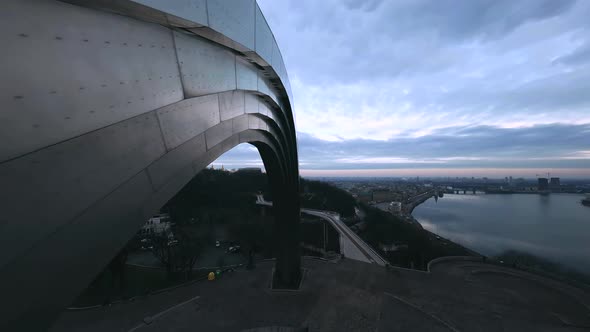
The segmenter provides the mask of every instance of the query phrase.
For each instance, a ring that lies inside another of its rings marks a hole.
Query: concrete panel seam
[[[208,130],[206,130],[202,133],[204,137],[205,149],[206,153],[209,149],[208,148],[208,146],[206,131]]]
[[[186,99],[185,92],[185,81],[181,70],[177,47],[175,34],[173,29],[169,29],[172,36],[173,47],[174,49],[174,53],[176,60],[177,67],[178,73],[178,77],[180,78],[180,82],[182,91],[182,100]]]
[[[163,130],[158,112],[157,113],[157,109],[155,112],[155,115],[157,122],[160,134],[160,136],[163,142],[166,152],[170,151],[170,150],[166,141],[165,136]]]
[[[140,117],[148,115],[148,113],[154,112],[158,109],[154,110],[151,110],[113,123],[111,123],[105,126],[88,131],[68,138],[42,147],[22,154],[5,160],[0,161],[0,165],[13,161],[18,159],[38,152],[51,147],[56,146],[62,143],[73,140],[78,138],[101,130],[113,126],[115,126],[121,123],[137,117]],[[164,144],[165,147],[165,141]]]
[[[152,191],[156,191],[156,188],[153,181],[148,167],[145,168],[145,169],[150,186],[152,189]]]
[[[238,61],[237,59],[238,55],[236,54],[234,54],[234,69],[236,89],[238,89],[238,85],[237,70],[237,61]]]
[[[253,47],[252,49],[254,53],[257,53],[256,48],[256,43],[257,37],[256,39],[257,33],[256,25],[257,21],[256,22],[257,14],[257,9],[258,5],[257,0],[255,0],[254,3],[253,9],[254,13],[253,12],[254,24],[254,40]],[[258,56],[261,58],[261,57],[259,54]]]
[[[221,110],[222,108],[220,97],[220,93],[217,93],[218,110],[220,111],[218,112],[219,118],[219,123],[223,122],[222,121],[221,112],[222,114]]]
[[[182,174],[181,173],[189,168],[192,173],[193,176],[196,175],[195,169],[193,164],[196,159],[199,159],[195,157],[193,161],[192,159],[189,164],[181,167],[171,174],[171,176],[165,181],[161,184],[159,188],[153,188],[153,193],[157,193],[161,192],[163,188],[165,188],[168,184],[173,183],[173,181],[177,178],[178,174]],[[206,152],[202,153],[206,155]]]
[[[209,6],[208,4],[209,0],[207,0],[205,1],[206,17],[207,27],[210,27],[209,16]]]
[[[37,248],[37,246],[45,240],[51,237],[60,232],[64,229],[70,227],[74,222],[88,211],[107,198],[120,188],[125,185],[143,172],[147,174],[146,170],[144,168],[138,172],[129,177],[129,178],[121,183],[112,190],[100,197],[96,201],[80,211],[80,212],[76,214],[67,222],[57,227],[52,231],[47,233],[45,237],[41,238],[27,249],[22,252],[18,257],[14,257],[0,267],[0,275],[2,275],[1,271],[2,272],[6,269],[16,261],[28,255]]]

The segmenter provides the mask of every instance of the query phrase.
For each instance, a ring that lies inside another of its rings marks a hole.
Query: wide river
[[[584,195],[568,194],[551,194],[546,196],[530,194],[495,194],[461,195],[446,194],[436,202],[433,197],[414,209],[413,215],[426,229],[485,255],[493,256],[507,250],[515,250],[532,254],[576,269],[582,272],[590,273],[590,208],[579,204]]]

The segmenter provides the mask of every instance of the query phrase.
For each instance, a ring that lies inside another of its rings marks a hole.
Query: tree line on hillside
[[[182,223],[202,214],[203,208],[211,210],[216,210],[239,211],[238,214],[242,216],[256,214],[258,210],[253,203],[255,199],[255,193],[268,191],[268,182],[266,174],[251,172],[230,172],[219,170],[205,169],[200,172],[171,199],[161,210],[169,213],[176,222]],[[228,220],[231,216],[226,217]]]
[[[392,264],[405,267],[409,267],[426,270],[428,262],[436,258],[446,256],[460,256],[469,255],[473,254],[463,247],[447,240],[441,240],[431,233],[423,229],[420,224],[403,220],[398,217],[374,207],[361,203],[360,208],[364,211],[366,215],[364,220],[367,224],[366,229],[360,234],[362,238],[375,248],[380,250],[380,244],[400,244],[407,245],[407,249],[400,252],[382,253],[388,258]]]
[[[200,172],[165,205],[161,210],[169,213],[174,221],[182,227],[198,232],[208,229],[205,236],[207,242],[216,242],[213,229],[217,226],[224,225],[230,238],[239,242],[242,246],[242,250],[247,254],[251,252],[260,254],[264,257],[273,257],[274,239],[272,235],[274,226],[272,216],[261,216],[260,206],[255,205],[256,193],[269,193],[269,185],[267,175],[260,172],[230,172],[222,170],[205,169]]]
[[[229,230],[233,237],[239,237],[251,247],[265,251],[265,255],[272,256],[272,250],[274,246],[272,217],[260,217],[260,208],[254,204],[255,195],[261,192],[270,200],[270,188],[266,174],[250,172],[230,172],[218,170],[205,169],[196,176],[172,199],[167,203],[163,210],[169,212],[176,222],[201,216],[201,223],[222,224],[228,223]],[[334,211],[345,217],[355,216],[355,207],[360,207],[366,214],[364,221],[368,227],[359,235],[377,250],[381,251],[380,244],[390,244],[395,243],[407,245],[407,249],[391,254],[384,254],[393,264],[407,267],[411,266],[424,269],[430,260],[441,256],[469,254],[463,247],[452,245],[443,246],[432,239],[432,235],[423,229],[417,224],[404,221],[391,214],[364,204],[359,205],[351,194],[328,183],[300,178],[301,200],[301,207]]]
[[[246,211],[251,211],[254,195],[260,192],[264,194],[267,199],[272,200],[272,195],[266,174],[251,172],[229,172],[220,170],[204,169],[198,174],[184,187],[163,207],[162,211],[170,211],[175,220],[185,219],[190,215],[195,215],[201,207],[218,208],[225,208],[229,206]],[[356,201],[350,194],[343,190],[324,182],[308,180],[301,178],[300,184],[302,199],[302,207],[335,211],[346,217],[353,216],[355,212]]]
[[[328,210],[337,212],[344,217],[350,217],[355,215],[356,200],[347,192],[328,183],[312,180],[300,179],[300,185],[302,194],[301,203],[302,207],[314,209]]]

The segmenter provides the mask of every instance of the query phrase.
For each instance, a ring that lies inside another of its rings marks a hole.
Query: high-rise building
[[[538,189],[539,191],[543,191],[548,190],[548,185],[549,183],[547,178],[538,178]]]
[[[552,190],[559,190],[560,188],[560,178],[556,177],[552,177],[550,180],[549,184],[549,188]]]

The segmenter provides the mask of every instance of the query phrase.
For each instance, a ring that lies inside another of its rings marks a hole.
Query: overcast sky
[[[314,175],[489,176],[533,176],[537,173],[550,171],[561,177],[590,176],[590,1],[546,0],[475,0],[471,1],[373,0],[258,0],[259,4],[276,38],[283,55],[292,86],[302,175]],[[260,158],[251,146],[241,145],[218,160],[229,168],[260,164]]]

